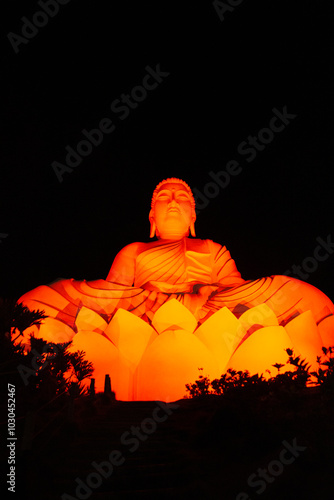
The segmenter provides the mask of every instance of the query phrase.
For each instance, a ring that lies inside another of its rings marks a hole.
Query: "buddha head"
[[[187,183],[180,179],[176,178],[168,178],[158,184],[153,193],[149,218],[151,226],[150,237],[156,236],[163,239],[178,239],[190,235],[195,236],[195,231],[194,224],[196,219],[195,206],[195,201],[191,190]]]

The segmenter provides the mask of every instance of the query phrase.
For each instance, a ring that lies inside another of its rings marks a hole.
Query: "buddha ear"
[[[156,230],[156,224],[155,224],[153,211],[152,208],[149,214],[150,228],[150,238],[153,238],[155,236]]]
[[[191,223],[190,226],[190,232],[191,236],[195,237],[196,236],[195,232],[195,228],[194,224],[195,222],[195,218],[194,218]]]
[[[150,238],[153,238],[155,236],[156,230],[156,225],[153,219],[151,219],[150,222]]]
[[[196,236],[195,231],[194,222],[192,222],[190,226],[190,232],[191,236],[195,237]]]

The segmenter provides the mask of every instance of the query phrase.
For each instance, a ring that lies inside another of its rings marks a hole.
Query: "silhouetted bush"
[[[31,311],[26,307],[11,300],[0,299],[0,375],[6,376],[10,375],[11,383],[15,384],[22,393],[22,399],[34,398],[39,401],[44,400],[49,400],[63,393],[76,397],[85,393],[82,381],[92,375],[94,369],[92,363],[84,359],[85,355],[84,351],[69,352],[69,348],[72,342],[62,343],[50,343],[43,339],[30,336],[30,345],[23,346],[18,339],[28,327],[40,324],[47,317],[43,311],[37,310]]]
[[[207,377],[200,374],[197,380],[191,384],[186,384],[186,390],[190,398],[197,397],[201,397],[209,395],[225,395],[238,392],[242,389],[248,393],[266,394],[271,391],[292,392],[300,391],[312,386],[320,386],[324,389],[333,391],[334,387],[334,347],[322,348],[325,358],[318,356],[317,359],[318,367],[316,371],[310,371],[310,364],[299,356],[295,355],[292,349],[286,349],[288,356],[287,364],[295,368],[280,374],[280,370],[284,365],[277,363],[273,365],[278,371],[277,375],[267,379],[261,374],[250,375],[249,371],[237,371],[230,368],[218,379],[211,380]]]

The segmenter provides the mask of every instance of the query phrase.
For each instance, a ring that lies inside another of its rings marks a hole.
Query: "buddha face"
[[[179,183],[171,183],[164,183],[158,191],[154,208],[150,214],[150,220],[155,224],[157,236],[164,239],[168,239],[181,238],[189,234],[189,227],[193,226],[196,216],[192,207],[191,198],[185,186]]]

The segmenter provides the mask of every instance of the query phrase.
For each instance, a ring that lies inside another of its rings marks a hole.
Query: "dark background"
[[[157,183],[169,176],[179,177],[201,192],[211,179],[208,173],[223,170],[230,159],[238,160],[243,170],[199,213],[196,225],[197,237],[211,239],[227,246],[245,280],[283,272],[312,256],[319,236],[325,239],[332,233],[333,195],[333,32],[334,8],[330,2],[309,0],[297,2],[277,0],[255,2],[245,0],[221,21],[211,1],[185,2],[105,2],[89,0],[71,0],[26,44],[19,44],[19,54],[15,53],[7,37],[8,32],[21,33],[23,15],[31,20],[36,11],[41,10],[36,1],[12,1],[1,6],[1,187],[0,234],[9,236],[0,238],[1,281],[0,296],[17,298],[28,290],[61,277],[92,280],[106,277],[116,253],[129,242],[149,240],[148,214],[152,192]],[[82,129],[92,130],[106,116],[117,126],[72,173],[65,173],[61,184],[51,166],[52,161],[65,162],[66,146],[75,147],[83,138]],[[170,75],[124,120],[110,110],[111,102],[141,84],[147,64],[154,69],[158,63]],[[249,163],[237,151],[239,144],[269,124],[274,108],[284,108],[298,117]],[[307,280],[334,299],[333,256],[329,256]]]

